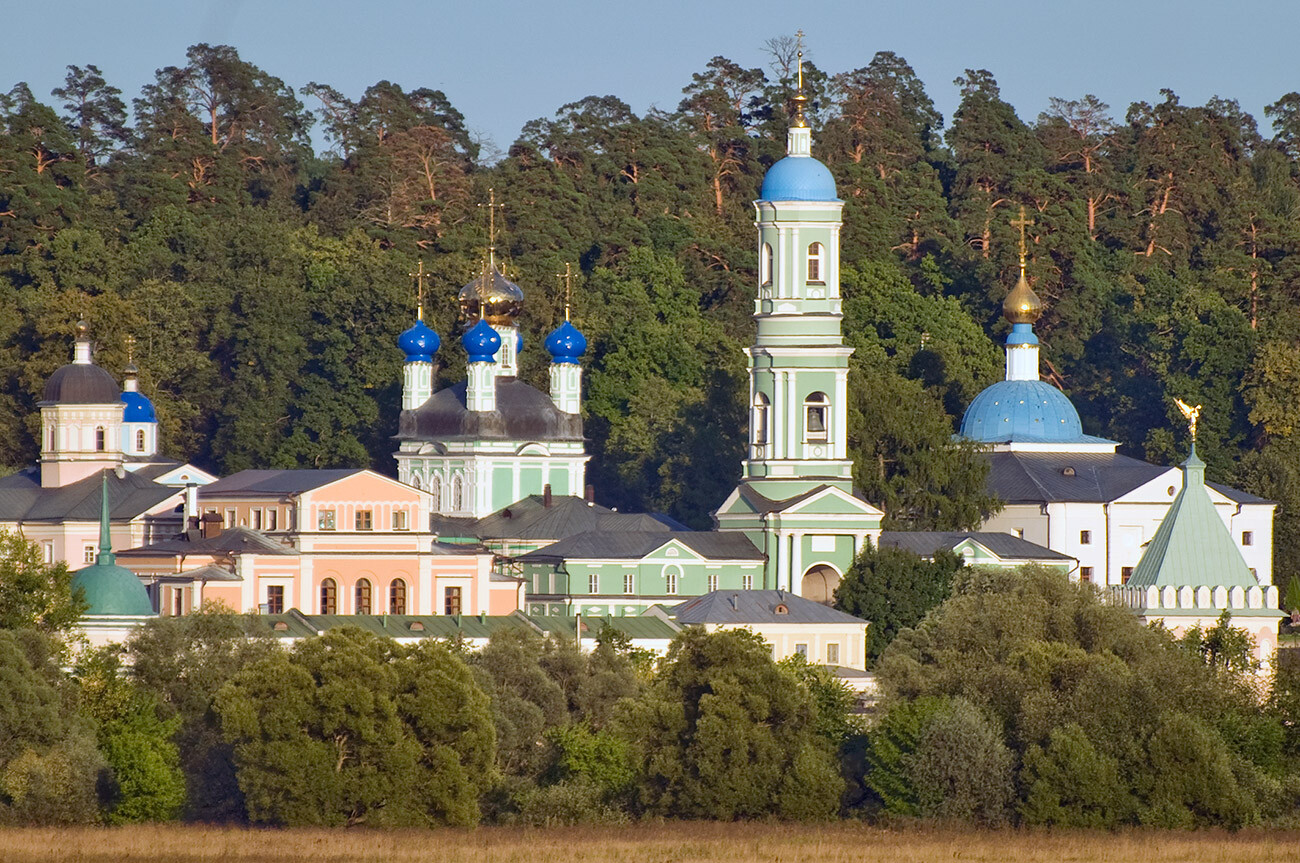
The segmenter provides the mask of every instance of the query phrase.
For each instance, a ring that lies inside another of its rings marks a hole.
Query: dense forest
[[[677,110],[636,114],[616,96],[591,96],[527,124],[505,153],[483,154],[461,111],[440,92],[381,80],[354,100],[323,83],[293,87],[224,46],[196,45],[130,101],[92,65],[69,67],[66,83],[42,100],[19,82],[0,101],[0,465],[22,466],[37,454],[35,405],[45,376],[67,360],[73,322],[89,319],[102,366],[120,370],[131,336],[144,387],[158,406],[165,450],[222,472],[254,467],[390,466],[402,375],[394,338],[412,321],[417,260],[434,274],[425,315],[443,336],[441,382],[464,374],[455,332],[455,292],[477,272],[488,240],[483,202],[496,189],[507,275],[526,290],[524,376],[544,387],[543,337],[562,317],[564,264],[577,264],[573,315],[589,338],[587,424],[598,494],[618,507],[662,510],[700,526],[735,481],[744,435],[744,365],[757,263],[752,207],[765,169],[783,154],[794,40],[776,38],[766,71],[716,57],[687,83]],[[843,248],[846,340],[855,348],[851,444],[863,493],[886,508],[892,526],[969,527],[993,504],[981,495],[983,464],[970,447],[948,444],[965,404],[1001,373],[999,302],[1014,282],[1018,248],[1010,221],[1023,204],[1030,215],[1029,280],[1044,299],[1044,374],[1074,399],[1088,432],[1118,439],[1129,454],[1171,464],[1187,447],[1172,397],[1204,405],[1199,446],[1213,476],[1280,501],[1278,579],[1294,572],[1300,538],[1300,104],[1293,91],[1265,109],[1268,132],[1229,98],[1185,106],[1170,90],[1120,113],[1091,96],[1059,99],[1028,123],[1002,98],[992,73],[974,69],[956,80],[961,104],[946,121],[905,59],[882,51],[861,68],[833,73],[805,63],[816,155],[831,167],[846,205]]]

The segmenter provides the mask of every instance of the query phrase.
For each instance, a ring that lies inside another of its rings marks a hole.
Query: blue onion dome
[[[1065,443],[1093,439],[1084,435],[1078,413],[1068,398],[1059,390],[1047,383],[1035,380],[1004,380],[987,387],[971,402],[962,419],[960,433],[963,437],[982,442],[1024,442]]]
[[[431,362],[440,345],[440,337],[420,319],[413,326],[400,335],[397,343],[399,348],[405,353],[405,362]]]
[[[570,321],[566,320],[549,335],[545,341],[545,348],[552,356],[554,363],[577,364],[587,348],[587,342],[584,336]]]
[[[516,335],[516,344],[515,349],[516,355],[521,354],[524,349],[524,337],[522,331],[518,331]]]
[[[124,407],[123,412],[123,422],[132,423],[152,423],[157,422],[155,409],[149,398],[137,391],[126,391],[121,394],[121,401]]]
[[[463,335],[461,341],[468,355],[468,362],[493,362],[496,354],[501,346],[501,338],[486,319],[481,319]]]
[[[811,156],[791,155],[778,161],[766,172],[759,198],[766,201],[825,201],[830,202],[838,200],[834,179],[829,169],[821,162]]]

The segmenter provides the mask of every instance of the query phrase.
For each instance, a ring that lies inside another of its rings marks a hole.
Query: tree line
[[[453,343],[456,290],[476,274],[487,240],[480,204],[492,187],[506,204],[501,244],[508,274],[526,289],[524,378],[544,387],[543,337],[562,317],[564,263],[580,265],[573,315],[589,337],[587,419],[594,482],[611,505],[668,512],[701,527],[736,477],[700,465],[737,464],[743,452],[744,366],[757,264],[751,207],[766,168],[782,155],[793,72],[788,40],[772,39],[767,70],[715,57],[685,85],[677,108],[637,114],[616,96],[590,96],[527,124],[503,154],[487,153],[443,92],[380,81],[355,98],[317,81],[295,88],[223,46],[195,45],[127,102],[94,65],[70,66],[65,84],[43,101],[20,83],[0,99],[0,343],[0,464],[29,464],[36,451],[34,404],[44,377],[65,360],[71,323],[89,317],[105,366],[124,365],[126,335],[136,336],[143,386],[157,401],[166,449],[220,472],[255,466],[389,465],[401,380],[395,337],[413,318],[410,272],[420,258],[434,277],[427,317],[444,338],[439,380],[459,379],[464,363]],[[1294,574],[1300,537],[1300,436],[1295,427],[1300,323],[1300,93],[1287,93],[1265,109],[1268,133],[1231,98],[1186,106],[1171,90],[1119,112],[1091,96],[1055,99],[1037,118],[1021,119],[985,69],[958,77],[960,107],[944,119],[905,59],[882,50],[860,68],[835,73],[804,64],[816,154],[832,168],[844,206],[845,336],[854,348],[850,432],[857,484],[886,509],[889,526],[971,527],[997,504],[982,493],[983,463],[968,447],[946,445],[964,406],[1001,372],[999,303],[1015,280],[1018,238],[1008,222],[1023,204],[1030,214],[1028,277],[1043,299],[1044,374],[1078,405],[1087,431],[1117,439],[1130,454],[1169,463],[1186,450],[1172,396],[1205,406],[1198,447],[1215,477],[1280,501],[1278,573]],[[318,128],[329,149],[313,149],[311,131]]]
[[[874,715],[863,715],[845,684],[798,656],[775,663],[770,647],[749,630],[685,629],[659,658],[605,627],[585,653],[573,639],[502,628],[481,647],[433,639],[406,645],[350,625],[287,645],[260,618],[210,606],[192,616],[153,618],[121,645],[89,650],[71,628],[80,609],[63,565],[33,564],[6,547],[0,576],[22,569],[32,590],[0,592],[0,824],[170,821],[380,827],[621,823],[644,819],[828,821],[836,818],[1095,827],[1289,825],[1300,810],[1300,663],[1282,663],[1260,675],[1249,636],[1224,618],[1176,637],[1105,601],[1101,591],[1046,569],[990,570],[866,550],[836,600],[851,610],[867,591],[916,596],[905,608],[883,604],[873,612],[871,649],[884,696]]]

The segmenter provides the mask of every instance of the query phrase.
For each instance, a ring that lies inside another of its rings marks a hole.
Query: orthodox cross
[[[425,273],[422,259],[419,259],[417,270],[408,274],[408,275],[416,280],[417,288],[417,319],[422,321],[423,295],[424,287],[423,282],[427,274]]]
[[[796,33],[797,47],[798,83],[798,90],[801,92],[803,88],[802,65],[803,55],[803,46],[804,32],[800,28]]]
[[[802,71],[803,51],[802,47],[804,34],[801,28],[797,33],[797,62],[798,66],[797,77],[797,91],[793,98],[794,108],[794,116],[791,126],[801,128],[806,127],[807,123],[804,114],[805,106],[808,100],[803,91],[803,76]]]
[[[564,306],[566,322],[570,320],[571,292],[571,264],[566,261],[566,269],[564,273],[560,274],[556,274],[556,278],[564,280],[565,290],[565,302]]]
[[[127,356],[127,365],[133,365],[133,351],[136,341],[135,337],[132,335],[127,335],[125,341]]]
[[[489,241],[488,245],[489,265],[491,268],[495,268],[495,214],[496,210],[503,208],[504,204],[498,204],[495,199],[495,192],[494,188],[489,188],[489,202],[485,204],[479,202],[478,207],[487,209],[489,221]]]
[[[1009,222],[1010,226],[1019,228],[1019,263],[1022,274],[1025,270],[1027,253],[1026,236],[1025,232],[1026,228],[1035,224],[1035,222],[1026,218],[1025,207],[1021,204],[1018,219],[1014,219]]]
[[[1190,433],[1194,445],[1197,435],[1197,425],[1202,406],[1198,405],[1193,408],[1180,399],[1175,398],[1176,404],[1183,416],[1188,420]]]

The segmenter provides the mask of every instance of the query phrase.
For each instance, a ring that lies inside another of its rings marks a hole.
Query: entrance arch
[[[830,606],[833,601],[835,591],[841,580],[841,576],[832,566],[825,564],[817,564],[806,571],[801,579],[798,592],[801,597]]]

